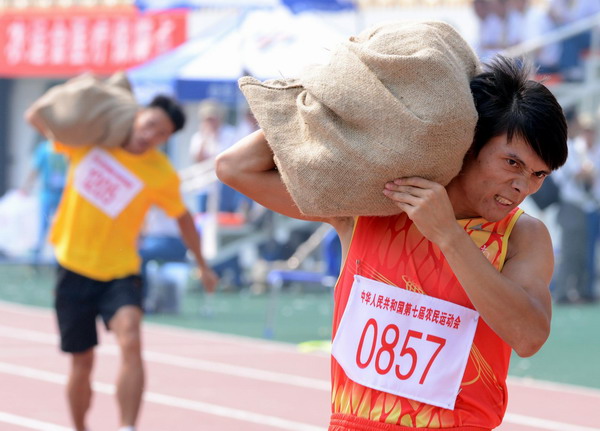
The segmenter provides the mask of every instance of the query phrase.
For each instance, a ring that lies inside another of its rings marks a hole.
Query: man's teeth
[[[513,202],[504,198],[500,196],[495,196],[495,200],[500,203],[504,205],[512,205],[513,203]]]

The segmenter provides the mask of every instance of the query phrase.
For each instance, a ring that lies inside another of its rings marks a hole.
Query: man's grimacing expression
[[[174,133],[175,128],[172,121],[163,109],[154,107],[152,108],[145,108],[138,112],[135,119],[131,137],[124,149],[133,154],[141,154],[153,148],[155,148],[165,143],[170,136]]]
[[[448,185],[448,190],[451,197],[457,218],[463,218],[480,216],[489,221],[497,221],[503,218],[529,195],[535,193],[541,186],[546,176],[550,173],[550,169],[525,140],[515,134],[509,143],[506,134],[493,138],[483,147],[477,157],[467,159],[460,174]]]

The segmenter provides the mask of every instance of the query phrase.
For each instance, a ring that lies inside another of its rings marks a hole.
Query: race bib
[[[332,354],[350,379],[364,386],[428,404],[453,410],[469,355],[479,316],[476,311],[453,303],[386,284],[356,275],[348,302],[332,345]]]
[[[95,147],[86,155],[77,168],[74,175],[74,186],[79,194],[111,218],[115,219],[143,188],[143,182],[129,171],[108,153]]]

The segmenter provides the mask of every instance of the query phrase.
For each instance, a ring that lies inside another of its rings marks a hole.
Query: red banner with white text
[[[187,37],[187,12],[182,10],[142,14],[132,9],[117,11],[106,9],[95,9],[75,10],[63,9],[58,13],[53,11],[0,15],[0,77],[30,77],[71,76],[87,71],[105,75],[137,65],[168,51],[183,43]]]

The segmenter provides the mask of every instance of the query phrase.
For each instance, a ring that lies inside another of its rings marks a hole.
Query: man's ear
[[[476,157],[475,151],[474,150],[472,145],[466,153],[463,159],[463,166],[468,162],[474,160]]]

